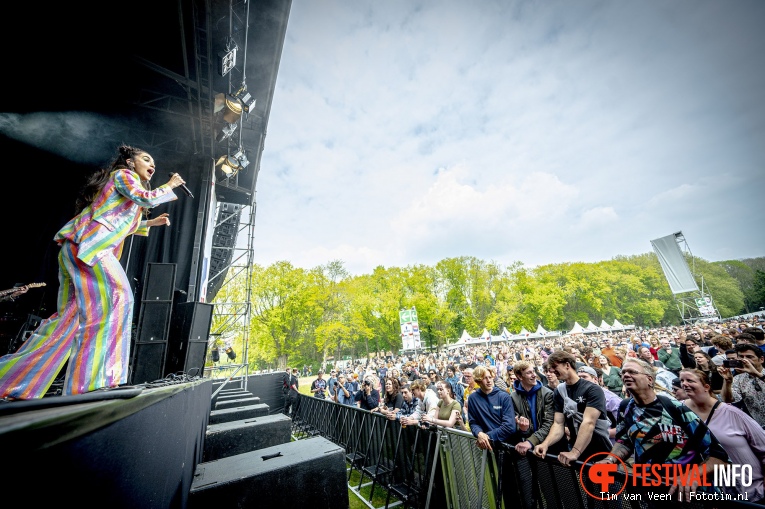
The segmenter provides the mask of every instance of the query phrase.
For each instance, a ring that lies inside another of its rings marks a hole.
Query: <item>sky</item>
[[[293,0],[258,178],[253,261],[265,266],[283,259],[306,269],[340,259],[351,274],[369,273],[377,266],[433,265],[446,257],[472,256],[506,266],[519,262],[528,267],[561,262],[593,262],[652,251],[650,241],[682,230],[692,254],[710,261],[765,256],[762,230],[765,165],[765,2],[758,0],[672,0],[419,1]]]

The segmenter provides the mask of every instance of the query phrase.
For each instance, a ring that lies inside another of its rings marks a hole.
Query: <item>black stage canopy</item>
[[[0,272],[0,290],[31,282],[46,282],[12,304],[3,303],[2,320],[29,313],[45,318],[56,310],[58,248],[52,240],[55,232],[72,217],[76,195],[88,174],[107,164],[122,142],[149,150],[157,162],[156,186],[166,181],[170,172],[181,173],[194,195],[193,200],[179,192],[179,200],[156,208],[155,213],[170,212],[173,226],[155,229],[149,239],[135,237],[125,247],[122,260],[132,280],[140,284],[147,263],[177,263],[177,289],[186,290],[194,256],[193,247],[203,183],[220,157],[244,149],[250,164],[236,176],[215,186],[220,201],[254,206],[255,186],[291,2],[287,0],[119,0],[107,2],[15,2],[7,7],[0,39],[2,45],[3,93],[0,99],[0,135],[5,183],[0,189],[6,262]],[[250,112],[243,114],[233,134],[220,141],[221,128],[225,126],[214,100],[222,94],[244,96],[247,91],[255,101]],[[222,59],[236,49],[235,65],[223,75]]]

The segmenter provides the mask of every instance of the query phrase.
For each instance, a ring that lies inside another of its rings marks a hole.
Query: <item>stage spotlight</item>
[[[216,167],[228,178],[232,177],[237,173],[247,167],[250,163],[245,154],[244,150],[240,148],[237,152],[232,155],[224,155],[219,158],[216,163]]]
[[[226,349],[226,353],[229,359],[233,361],[234,360],[236,359],[236,354],[233,349],[234,348],[229,347]]]
[[[255,107],[256,103],[256,99],[252,97],[250,93],[245,90],[240,92],[237,96],[241,104],[243,109],[246,113],[250,113]]]
[[[219,118],[228,123],[235,123],[241,118],[243,110],[243,105],[239,98],[229,94],[219,93],[214,97],[214,112]]]
[[[231,136],[236,130],[239,124],[235,122],[233,123],[227,123],[225,124],[216,138],[216,142],[221,142],[225,140]]]
[[[216,167],[228,178],[233,177],[240,169],[239,161],[232,156],[226,155],[220,157],[216,163]]]
[[[220,355],[219,351],[217,347],[216,347],[211,350],[212,360],[215,364],[216,363],[220,361]]]
[[[244,150],[240,147],[237,151],[233,156],[233,157],[237,162],[240,170],[245,168],[249,165],[249,161],[246,156]]]

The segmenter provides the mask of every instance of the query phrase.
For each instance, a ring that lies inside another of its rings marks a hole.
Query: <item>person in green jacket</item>
[[[603,383],[610,391],[618,395],[622,395],[623,389],[623,385],[621,377],[621,371],[618,367],[611,365],[608,359],[605,355],[601,355],[599,358],[601,369],[603,373]]]
[[[679,377],[679,373],[683,366],[679,354],[679,349],[672,347],[668,339],[664,338],[660,340],[661,347],[658,352],[659,359],[665,366],[669,370]]]

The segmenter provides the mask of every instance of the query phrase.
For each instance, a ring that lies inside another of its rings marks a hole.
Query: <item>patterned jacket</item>
[[[141,221],[141,207],[147,208],[178,199],[170,186],[163,185],[153,190],[148,190],[143,187],[137,173],[124,169],[114,170],[107,183],[91,205],[87,207],[77,216],[68,222],[53,238],[59,245],[68,240],[78,245],[78,258],[89,266],[95,265],[99,258],[111,251],[118,259],[121,255],[125,238],[132,234],[147,236],[149,228],[145,221]]]

